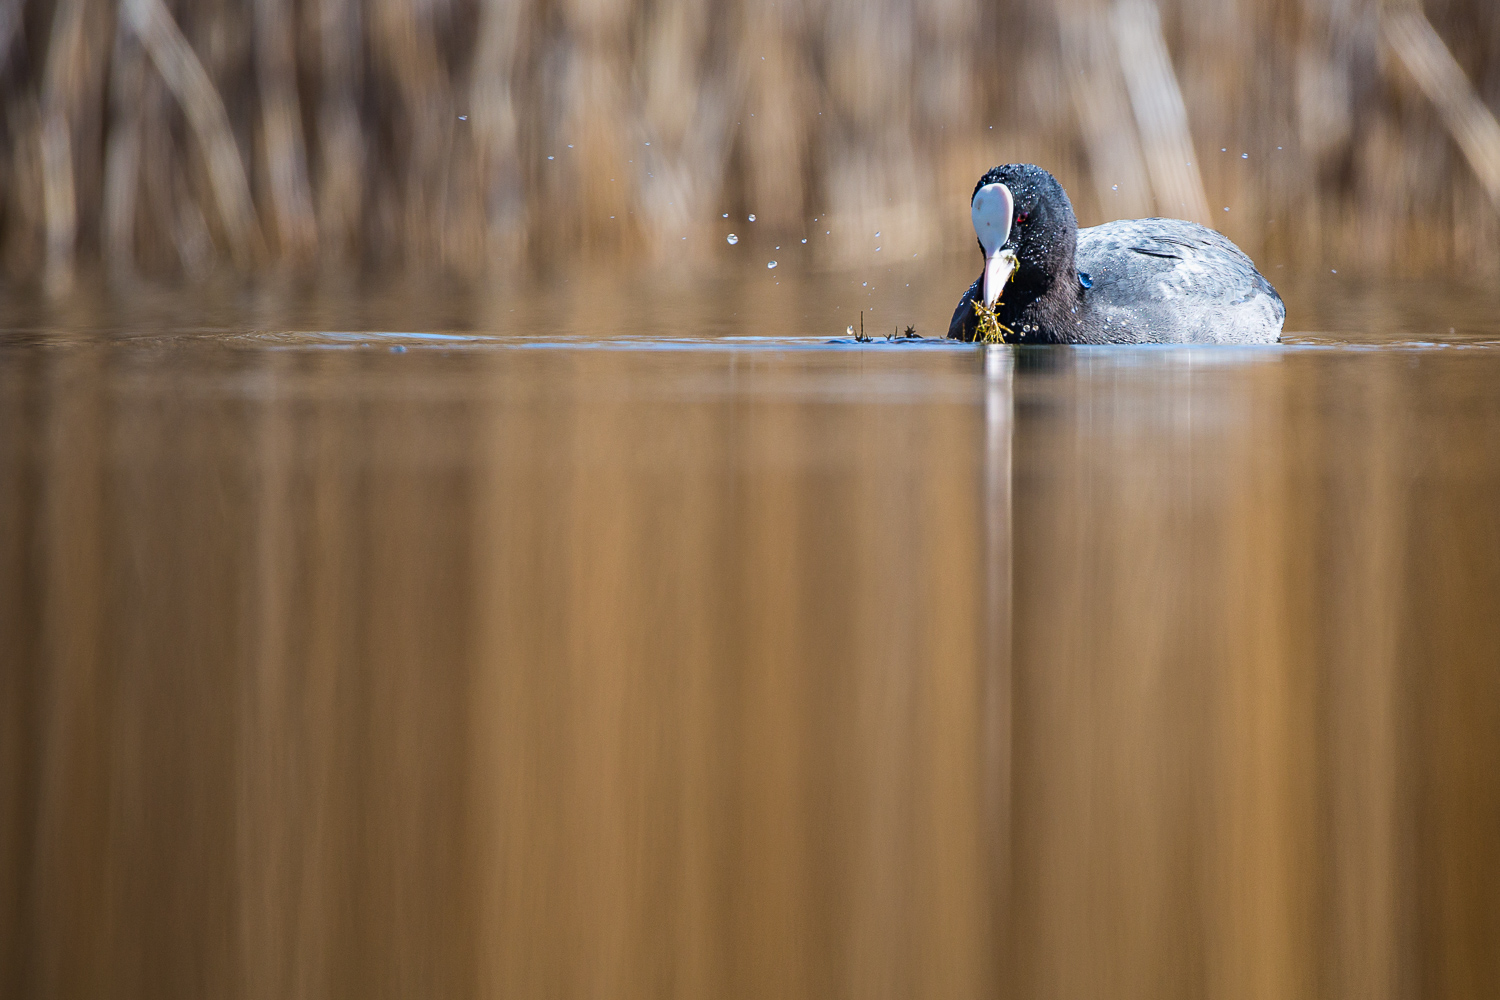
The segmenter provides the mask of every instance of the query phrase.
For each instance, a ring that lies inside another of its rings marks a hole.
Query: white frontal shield
[[[985,255],[985,266],[982,286],[985,308],[992,308],[1016,266],[1015,254],[1001,251],[1009,235],[1014,209],[1014,198],[1006,184],[996,182],[982,186],[975,194],[971,206],[971,215],[975,231]]]

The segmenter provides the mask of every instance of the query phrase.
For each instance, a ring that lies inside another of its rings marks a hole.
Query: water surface
[[[172,297],[13,305],[0,356],[0,985],[5,996],[1002,997],[1494,997],[1500,986],[1500,351],[1493,292],[1333,285],[1288,294],[1298,332],[1279,349],[993,349],[935,344],[828,345],[851,314],[936,333],[960,288],[884,276],[875,293],[845,274],[697,286],[616,282],[603,310],[566,285],[423,302],[234,294],[185,305]]]

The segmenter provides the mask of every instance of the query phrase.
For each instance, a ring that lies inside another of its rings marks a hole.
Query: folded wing
[[[1079,232],[1076,264],[1088,287],[1085,298],[1098,321],[1111,331],[1111,339],[1138,342],[1275,342],[1279,337],[1286,310],[1278,294],[1254,266],[1253,262],[1222,234],[1188,221],[1167,219],[1144,219],[1108,223]]]

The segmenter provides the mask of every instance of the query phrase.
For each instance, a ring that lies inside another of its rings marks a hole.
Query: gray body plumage
[[[1082,289],[1081,307],[1092,314],[1094,332],[1102,325],[1110,343],[1274,343],[1279,339],[1286,312],[1281,298],[1245,254],[1221,233],[1181,219],[1120,220],[1079,231],[1075,261],[1078,270],[1092,286]]]

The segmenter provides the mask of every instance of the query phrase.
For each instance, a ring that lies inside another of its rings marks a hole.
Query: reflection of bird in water
[[[985,260],[984,271],[960,300],[947,336],[960,340],[993,339],[1024,343],[1271,343],[1278,342],[1286,311],[1278,294],[1244,253],[1222,234],[1188,221],[1158,218],[1112,222],[1081,231],[1064,187],[1048,172],[1031,164],[1012,164],[994,167],[981,178],[971,199],[971,214]]]

